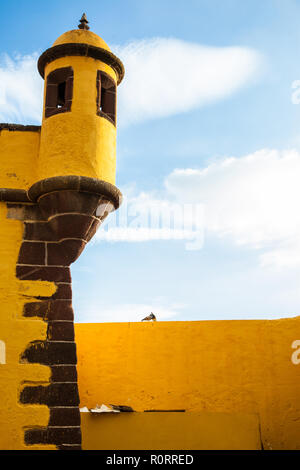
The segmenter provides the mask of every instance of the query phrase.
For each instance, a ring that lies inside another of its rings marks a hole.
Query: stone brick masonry
[[[81,450],[81,436],[79,402],[76,365],[77,361],[74,333],[74,316],[72,306],[72,296],[70,266],[79,256],[87,243],[93,236],[105,217],[119,206],[122,195],[112,184],[86,177],[69,176],[50,178],[37,183],[20,197],[19,191],[14,195],[13,190],[0,190],[2,200],[8,199],[8,217],[21,220],[24,224],[23,241],[21,245],[16,270],[17,277],[22,280],[41,280],[54,282],[57,289],[52,297],[38,297],[36,302],[25,303],[23,317],[39,317],[48,324],[46,340],[31,342],[21,355],[20,362],[45,364],[51,368],[50,385],[25,385],[20,394],[20,402],[24,404],[46,404],[50,410],[50,419],[47,427],[29,428],[25,430],[25,443],[29,445],[36,444],[52,444],[63,450]]]

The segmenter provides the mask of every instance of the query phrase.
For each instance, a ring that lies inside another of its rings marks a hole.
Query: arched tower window
[[[73,91],[73,69],[69,67],[58,69],[50,73],[47,78],[46,96],[45,111],[45,117],[52,116],[56,114],[66,112],[71,110]]]
[[[113,79],[106,73],[102,71],[97,71],[97,113],[98,115],[106,118],[116,126],[116,85]]]

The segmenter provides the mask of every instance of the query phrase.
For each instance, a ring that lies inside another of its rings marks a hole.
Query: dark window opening
[[[45,111],[45,117],[47,117],[60,113],[66,112],[71,110],[73,91],[73,71],[71,67],[64,68],[58,69],[50,73],[47,78],[46,98]]]
[[[58,89],[57,104],[57,108],[60,108],[65,106],[65,98],[66,86],[66,82],[61,82],[63,83],[59,83],[57,89]]]
[[[115,125],[116,125],[116,85],[113,79],[109,75],[102,71],[98,71],[97,76],[97,114],[107,119]]]

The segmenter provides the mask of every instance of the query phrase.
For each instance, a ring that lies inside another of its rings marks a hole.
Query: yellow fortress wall
[[[40,139],[40,126],[29,126],[33,130],[28,130],[25,132],[17,129],[23,126],[9,127],[0,131],[0,160],[1,164],[0,181],[0,187],[5,188],[27,189],[37,180],[36,165],[39,151]]]
[[[56,288],[50,283],[23,281],[17,280],[15,272],[18,255],[22,241],[23,225],[21,221],[7,218],[7,205],[1,201],[0,206],[1,239],[0,254],[0,308],[1,312],[0,325],[0,339],[6,347],[0,365],[0,449],[25,449],[24,436],[24,430],[28,424],[46,426],[49,418],[49,408],[33,405],[25,407],[19,403],[19,396],[22,386],[29,381],[41,384],[49,381],[50,372],[47,367],[20,363],[20,354],[31,340],[46,338],[46,326],[44,322],[37,320],[28,321],[22,317],[24,305],[30,299],[34,300],[37,295],[52,295]],[[5,188],[28,188],[34,180],[35,162],[38,154],[39,142],[39,128],[33,126],[33,130],[27,132],[15,130],[3,129],[0,133],[1,164],[0,185]],[[52,449],[54,446],[33,446],[34,449]]]
[[[46,335],[46,326],[44,322],[37,320],[29,320],[22,317],[24,304],[38,295],[52,295],[56,288],[50,283],[23,281],[16,280],[15,268],[19,250],[22,240],[22,222],[7,219],[7,206],[1,202],[0,209],[1,230],[0,235],[1,240],[0,255],[1,260],[0,271],[0,307],[1,311],[0,326],[0,339],[5,345],[4,361],[0,362],[0,449],[10,449],[21,450],[26,448],[24,441],[24,429],[29,425],[46,426],[49,418],[49,411],[47,407],[32,405],[26,406],[19,404],[19,396],[22,386],[28,382],[40,384],[49,382],[50,370],[44,366],[20,363],[20,355],[30,341],[37,339],[44,339]],[[33,449],[52,449],[54,446],[32,446]],[[30,178],[29,174],[24,171],[22,176]],[[10,181],[7,176],[7,187]]]
[[[75,324],[78,353],[78,378],[81,407],[93,408],[98,404],[128,405],[138,412],[151,409],[160,410],[184,409],[188,412],[232,413],[233,419],[237,412],[259,416],[262,442],[265,449],[300,449],[300,365],[297,360],[300,353],[293,344],[300,336],[300,318],[278,320],[160,322],[138,323]],[[173,444],[171,434],[168,449]]]
[[[83,437],[83,450],[175,450],[179,451],[190,450],[261,450],[261,442],[258,415],[239,413],[218,413],[196,412],[181,413],[171,412],[154,412],[152,413],[121,413],[117,414],[105,413],[100,414],[81,413]]]

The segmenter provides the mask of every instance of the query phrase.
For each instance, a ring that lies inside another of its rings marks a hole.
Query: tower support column
[[[72,306],[72,295],[70,266],[79,256],[88,242],[109,213],[117,208],[120,203],[121,195],[117,188],[108,183],[91,178],[82,177],[72,176],[51,178],[37,182],[28,190],[28,202],[15,203],[8,201],[8,217],[23,220],[24,225],[23,238],[16,268],[17,279],[24,280],[54,282],[57,288],[52,297],[41,297],[24,305],[23,316],[27,318],[38,317],[47,323],[47,339],[30,342],[20,356],[20,363],[35,363],[49,366],[51,370],[50,384],[46,385],[23,384],[19,399],[21,404],[37,404],[49,406],[50,417],[48,427],[31,427],[29,422],[23,439],[27,445],[42,444],[56,445],[58,449],[81,449],[81,433],[76,364],[77,360],[74,332],[74,316]]]

